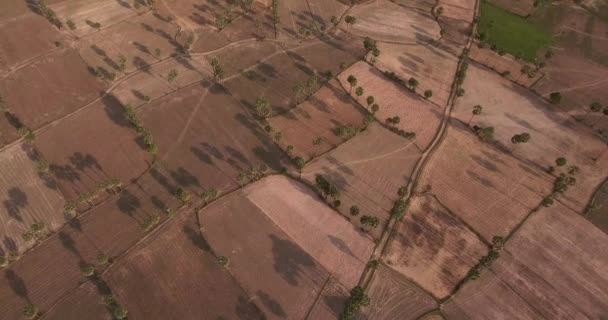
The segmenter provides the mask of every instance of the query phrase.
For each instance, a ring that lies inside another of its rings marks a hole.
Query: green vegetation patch
[[[481,14],[478,29],[478,35],[481,40],[498,49],[532,62],[536,57],[539,50],[548,46],[552,43],[552,36],[547,30],[523,18],[498,7],[490,3],[486,0],[482,0],[481,5]]]

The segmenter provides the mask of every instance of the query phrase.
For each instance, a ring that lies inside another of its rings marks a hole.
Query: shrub
[[[354,205],[352,206],[351,206],[350,210],[350,214],[353,216],[357,216],[360,212],[360,210],[358,206]]]

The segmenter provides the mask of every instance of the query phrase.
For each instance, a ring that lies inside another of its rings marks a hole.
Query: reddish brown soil
[[[259,310],[226,270],[219,265],[216,258],[211,252],[206,240],[201,237],[196,220],[196,215],[191,212],[183,212],[156,232],[144,243],[140,243],[105,273],[104,277],[118,301],[129,310],[129,316],[137,319],[164,318],[181,318],[186,319],[194,315],[204,315],[209,318],[244,319],[260,319],[262,315]]]
[[[249,200],[296,243],[345,286],[349,288],[356,286],[371,254],[374,245],[371,239],[363,233],[354,228],[351,224],[326,205],[315,193],[304,185],[283,176],[272,176],[265,179],[244,189],[244,193]]]
[[[344,309],[344,305],[349,296],[349,290],[331,277],[326,283],[316,302],[309,312],[307,319],[337,319]]]
[[[432,0],[391,0],[391,2],[395,3],[401,6],[415,9],[427,12],[430,12],[432,9],[436,4],[436,2]]]
[[[274,38],[274,33],[275,29],[272,21],[272,17],[268,9],[256,3],[253,8],[253,11],[245,15],[240,16],[234,20],[225,28],[219,32],[223,36],[230,42],[233,42],[246,39],[257,39]],[[205,35],[202,36],[204,39]]]
[[[48,310],[67,293],[79,286],[85,279],[80,270],[81,266],[85,263],[92,263],[100,252],[96,249],[93,243],[87,239],[86,235],[74,229],[64,228],[59,233],[52,236],[23,258],[12,264],[10,268],[1,271],[0,284],[0,305],[4,311],[0,315],[0,319],[21,319],[22,315],[22,308],[31,303],[35,305],[42,311]]]
[[[371,230],[373,236],[378,236],[389,216],[389,212],[398,196],[397,192],[400,187],[407,185],[412,170],[421,153],[412,142],[389,131],[376,123],[372,123],[368,128],[337,148],[312,161],[303,169],[302,178],[314,184],[316,174],[321,174],[339,189],[342,203],[339,209],[345,216],[350,217],[350,206],[357,205],[360,209],[360,215],[350,219],[357,226],[361,226],[360,218],[363,214],[377,217],[380,221],[379,227]]]
[[[331,1],[319,0],[311,0],[307,1],[312,14],[312,18],[319,26],[320,30],[325,30],[333,27],[332,17],[336,17],[338,19],[345,13],[348,8],[347,4],[338,0]]]
[[[501,56],[488,48],[479,48],[477,44],[473,44],[469,52],[469,57],[474,60],[492,69],[501,75],[507,73],[504,77],[518,84],[529,88],[539,80],[544,75],[542,70],[534,73],[532,77],[522,72],[522,68],[526,65],[533,70],[534,66],[530,64],[527,64],[520,60],[516,60],[511,56],[507,54]]]
[[[443,205],[469,225],[488,242],[496,235],[505,236],[546,196],[552,191],[552,179],[548,174],[501,151],[489,144],[481,142],[470,129],[459,123],[453,122],[448,129],[447,136],[424,169],[419,186],[420,190],[431,187],[433,193]]]
[[[366,106],[371,113],[371,107],[366,101],[367,97],[372,96],[381,109],[374,115],[380,121],[384,121],[388,118],[398,116],[400,119],[400,123],[396,127],[407,132],[415,132],[417,137],[413,140],[417,147],[422,150],[426,149],[436,134],[442,115],[442,110],[437,106],[426,101],[400,85],[390,80],[379,71],[373,67],[363,62],[358,62],[344,72],[340,74],[339,78],[343,87],[350,91],[352,96],[357,99],[362,106]],[[356,84],[364,89],[364,94],[359,98],[355,93],[356,89],[352,89],[347,80],[350,75],[356,76],[358,83]],[[424,91],[426,87],[421,86],[420,91]]]
[[[262,309],[269,318],[290,318],[303,319],[331,274],[320,263],[300,247],[296,241],[276,226],[254,203],[244,198],[238,193],[234,193],[212,204],[199,215],[202,233],[215,254],[228,257],[229,261],[228,269],[249,296],[253,297],[252,301]]]
[[[454,288],[478,262],[481,257],[487,254],[488,248],[470,229],[443,207],[431,195],[422,197],[417,197],[410,201],[410,206],[403,221],[399,223],[384,257],[387,264],[418,284],[436,297],[441,299],[449,295]]]
[[[401,275],[387,267],[381,264],[375,271],[374,275],[371,282],[368,287],[367,292],[371,300],[370,305],[363,309],[363,313],[360,317],[361,320],[390,320],[394,319],[413,320],[434,309],[438,306],[435,300],[421,289],[408,281]]]
[[[445,45],[447,50],[456,55],[460,55],[461,51],[464,47],[469,37],[470,32],[473,19],[475,15],[475,10],[476,0],[439,0],[437,4],[437,8],[442,7],[444,12],[439,16],[438,20],[444,33],[441,39],[442,45]]]
[[[223,68],[225,78],[229,78],[246,70],[253,67],[258,63],[264,61],[273,55],[277,55],[281,49],[279,45],[273,42],[249,40],[232,44],[215,51],[213,51],[204,57],[198,56],[194,58],[198,61],[208,63],[213,58],[217,58],[220,62]]]
[[[135,129],[126,121],[122,107],[112,95],[105,97],[100,101],[53,126],[47,127],[36,136],[35,144],[49,163],[50,172],[56,180],[59,188],[68,199],[74,200],[79,193],[91,192],[97,189],[98,184],[113,178],[119,179],[125,184],[131,180],[140,176],[148,168],[151,157],[142,147],[136,135]]]
[[[358,19],[354,25],[348,26],[344,23],[341,24],[341,28],[350,33],[360,36],[367,36],[379,41],[392,43],[409,44],[425,43],[429,41],[439,39],[439,35],[440,29],[439,25],[429,13],[401,6],[385,0],[373,1],[355,6],[349,11],[349,15],[355,16]]]
[[[131,4],[127,1],[115,1],[95,0],[91,1],[83,0],[67,0],[50,6],[60,20],[65,23],[68,19],[72,20],[76,26],[76,30],[69,31],[78,36],[82,36],[93,33],[98,31],[92,25],[99,22],[102,30],[107,28],[124,20],[131,19],[138,14],[131,8]]]
[[[130,104],[131,106],[136,107],[146,103],[146,96],[152,100],[157,99],[163,96],[171,93],[175,90],[166,80],[155,74],[145,72],[141,72],[131,76],[113,88],[112,95],[124,105]]]
[[[532,318],[569,319],[598,318],[608,309],[607,273],[608,250],[601,244],[608,240],[608,236],[574,212],[558,204],[550,208],[543,209],[530,218],[508,243],[498,260],[492,265],[491,270],[484,272],[480,280],[468,283],[445,308],[448,318],[487,318],[499,314],[520,319]]]
[[[82,40],[78,44],[80,54],[89,66],[96,67],[102,67],[109,71],[117,74],[117,79],[121,74],[119,67],[119,59],[121,55],[126,58],[126,72],[130,72],[173,55],[181,53],[179,44],[175,40],[178,28],[174,25],[158,18],[150,12],[116,24],[100,32],[94,34]]]
[[[74,111],[90,102],[97,97],[102,89],[102,85],[87,71],[86,66],[75,51],[68,49],[53,53],[14,72],[0,81],[0,93],[4,98],[11,112],[27,126],[34,129]],[[12,135],[15,129],[12,125],[1,129],[3,135]]]
[[[49,231],[57,230],[64,222],[63,210],[64,200],[55,183],[38,173],[35,162],[28,157],[32,154],[27,146],[18,144],[4,150],[0,154],[0,171],[4,174],[0,175],[0,200],[3,204],[0,208],[0,236],[3,240],[1,247],[2,256],[7,256],[11,251],[22,252],[33,245],[34,241],[25,242],[21,235],[35,222],[43,222]]]
[[[270,170],[278,170],[287,162],[279,148],[270,140],[257,123],[249,117],[247,111],[220,86],[203,83],[186,87],[173,94],[146,105],[139,109],[139,116],[145,126],[152,134],[159,148],[159,158],[170,168],[176,172],[175,176],[183,187],[200,194],[203,189],[212,187],[224,192],[236,188],[236,178],[239,173],[252,167],[258,168],[263,164],[269,165]]]
[[[0,21],[0,75],[4,75],[8,71],[13,69],[30,60],[53,50],[57,48],[55,42],[62,40],[60,33],[47,20],[40,16],[33,14],[29,14],[18,18],[4,21]],[[33,34],[31,30],[37,30]]]
[[[427,90],[433,90],[433,95],[429,100],[444,107],[447,103],[457,66],[457,58],[442,47],[436,47],[428,44],[424,44],[409,46],[385,43],[380,43],[379,46],[381,53],[375,65],[382,71],[393,72],[405,82],[412,77],[419,81],[419,85],[417,89],[418,94],[421,95]]]
[[[292,145],[294,149],[294,155],[301,156],[306,160],[326,152],[345,141],[345,138],[338,137],[335,133],[335,129],[340,126],[350,126],[362,128],[364,120],[365,112],[349,97],[337,80],[331,80],[313,96],[288,112],[272,118],[268,120],[274,129],[283,133],[282,146]],[[322,143],[318,145],[313,145],[313,140],[322,137]]]
[[[481,115],[474,118],[471,124],[483,127],[492,125],[495,129],[494,138],[512,155],[543,170],[555,165],[555,158],[565,157],[570,165],[577,165],[580,169],[575,187],[570,188],[563,199],[569,207],[582,212],[597,186],[602,183],[608,172],[608,168],[602,160],[607,154],[603,152],[603,158],[594,161],[606,147],[605,143],[593,135],[590,130],[529,91],[501,77],[495,73],[483,67],[471,65],[468,69],[464,87],[467,93],[457,100],[453,116],[466,123],[470,120],[473,107],[479,104],[484,108]],[[530,142],[519,146],[513,151],[512,135],[527,132],[532,136]],[[556,170],[556,175],[566,170]]]
[[[98,320],[111,320],[113,318],[110,312],[102,302],[102,297],[95,286],[92,282],[87,282],[64,298],[56,305],[44,315],[44,319],[57,320],[79,320],[83,319]]]

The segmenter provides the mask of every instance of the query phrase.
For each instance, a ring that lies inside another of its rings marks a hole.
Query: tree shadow
[[[275,315],[280,318],[286,318],[287,316],[284,309],[282,307],[279,302],[274,299],[268,294],[263,291],[259,290],[255,293],[260,299],[266,308],[267,308]]]
[[[182,229],[184,233],[193,244],[198,248],[202,250],[207,253],[212,253],[211,247],[201,234],[200,231],[194,229],[190,226],[186,225],[184,225]]]
[[[337,248],[344,253],[349,255],[355,258],[357,258],[354,254],[350,249],[347,243],[343,241],[343,240],[332,235],[327,235],[330,240],[331,244]]]
[[[120,197],[116,201],[116,205],[120,211],[128,215],[133,218],[135,213],[137,209],[141,207],[141,203],[137,197],[132,193],[126,189],[120,193]]]
[[[29,303],[31,303],[29,296],[27,287],[23,279],[18,275],[11,269],[7,269],[5,273],[5,278],[7,279],[9,287],[11,288],[16,295],[25,300]]]
[[[313,259],[304,251],[301,248],[291,241],[282,239],[273,234],[268,235],[272,242],[272,251],[274,262],[274,268],[290,285],[295,286],[299,285],[300,278],[304,276],[304,268],[313,267],[316,265]]]
[[[118,125],[122,127],[129,127],[131,126],[130,122],[126,118],[124,112],[124,107],[123,109],[122,104],[113,94],[109,94],[104,96],[101,100],[104,106],[104,110],[111,121]]]
[[[23,219],[21,215],[21,210],[26,207],[28,203],[28,199],[27,194],[17,187],[13,187],[8,190],[7,194],[9,199],[3,201],[3,205],[4,205],[10,217],[15,219],[20,222],[23,222]]]

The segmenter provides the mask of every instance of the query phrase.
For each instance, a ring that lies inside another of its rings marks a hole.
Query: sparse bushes
[[[238,184],[242,187],[248,183],[258,181],[266,175],[268,171],[268,167],[263,164],[257,168],[251,167],[244,171],[240,172],[237,176],[236,180]]]
[[[360,223],[364,226],[370,226],[368,227],[374,228],[378,227],[379,223],[379,219],[376,217],[365,215],[363,215],[360,219]]]
[[[182,203],[184,205],[190,202],[191,198],[191,194],[186,190],[181,188],[179,188],[175,191],[175,195]]]
[[[77,28],[75,23],[71,20],[69,18],[66,22],[66,24],[70,30],[74,31]]]
[[[271,105],[269,100],[265,97],[260,97],[256,100],[255,107],[255,111],[257,115],[261,118],[266,118],[270,116],[271,114]]]
[[[109,264],[110,260],[109,256],[105,255],[106,254],[100,253],[96,258],[97,263],[100,265],[105,265]]]
[[[201,198],[204,204],[205,205],[209,204],[212,201],[216,199],[219,195],[219,193],[217,189],[211,188],[206,190],[201,194]]]
[[[489,268],[493,263],[495,261],[499,258],[500,254],[505,242],[504,238],[500,236],[494,236],[492,240],[492,245],[488,254],[482,257],[479,262],[474,268],[470,270],[466,277],[467,280],[476,280],[479,278],[481,270],[485,268]]]
[[[217,57],[213,57],[215,58],[212,58],[210,63],[213,71],[213,76],[216,81],[217,81],[221,80],[224,76],[224,72],[223,68],[220,63],[219,59]]]
[[[369,305],[370,301],[369,297],[364,293],[364,289],[360,286],[356,286],[351,290],[349,299],[345,303],[344,309],[339,318],[341,320],[351,320],[355,318],[355,315],[359,312],[362,307]]]
[[[54,11],[47,6],[46,0],[32,0],[32,4],[35,10],[40,14],[46,18],[47,20],[58,28],[61,28],[63,25],[61,21],[59,19]]]
[[[22,310],[22,315],[28,319],[36,319],[40,314],[38,307],[32,304],[27,304]]]
[[[360,211],[359,207],[355,205],[351,206],[350,210],[350,214],[353,216],[355,216],[359,215]]]
[[[170,70],[167,76],[167,80],[170,84],[171,83],[176,79],[178,75],[178,71],[175,69],[171,69],[173,70]]]
[[[219,256],[217,259],[219,265],[223,267],[227,267],[229,263],[229,258],[225,256]]]
[[[344,20],[345,21],[347,25],[351,26],[355,24],[356,22],[356,18],[353,16],[347,15]]]
[[[151,133],[147,129],[143,127],[143,123],[138,119],[134,109],[131,105],[128,104],[124,106],[124,113],[125,117],[135,128],[144,145],[145,150],[154,156],[158,152],[158,148],[154,141]]]
[[[336,186],[332,184],[321,175],[317,174],[315,178],[315,184],[318,190],[325,200],[328,200],[328,198],[333,198],[332,202],[336,202],[334,201],[340,199],[340,193],[337,187],[338,186]]]
[[[355,127],[349,124],[344,124],[346,125],[338,125],[333,131],[335,135],[343,139],[349,139],[356,135],[359,131],[358,128]]]
[[[147,232],[154,228],[154,227],[160,223],[161,216],[155,213],[151,215],[146,217],[142,223],[140,224],[140,228],[145,232]]]
[[[22,236],[23,240],[28,241],[29,241],[33,240],[37,242],[43,239],[47,235],[46,226],[43,222],[36,222],[31,224],[28,230],[22,234]]]
[[[483,128],[475,126],[474,130],[478,137],[483,141],[489,141],[493,140],[494,136],[494,131],[495,133],[494,127],[483,127]]]
[[[81,267],[81,273],[86,277],[90,277],[94,275],[95,273],[95,268],[91,265],[86,265]]]

